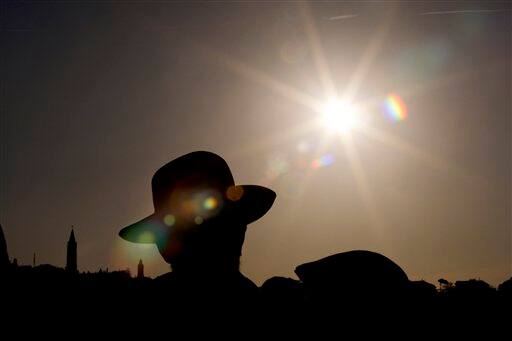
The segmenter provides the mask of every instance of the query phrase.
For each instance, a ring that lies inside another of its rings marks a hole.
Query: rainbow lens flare
[[[335,160],[333,155],[331,154],[326,154],[312,161],[311,166],[311,168],[315,169],[319,169],[319,168],[328,166],[333,164]]]
[[[400,122],[405,120],[408,116],[408,111],[406,106],[404,102],[401,97],[396,94],[390,94],[386,97],[384,108],[385,106],[385,112],[388,117],[392,120],[396,122]]]

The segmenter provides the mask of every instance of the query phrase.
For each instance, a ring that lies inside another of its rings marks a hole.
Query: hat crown
[[[180,190],[203,189],[214,189],[224,193],[230,186],[234,185],[234,180],[231,172],[225,160],[215,153],[203,151],[196,151],[179,157],[166,164],[156,171],[152,179],[153,204],[156,212],[162,210],[167,204],[173,192]]]
[[[208,219],[221,214],[225,217],[230,217],[244,225],[249,224],[262,217],[271,207],[277,194],[269,188],[256,185],[235,185],[233,177],[227,163],[218,155],[210,152],[196,151],[179,157],[166,164],[156,171],[152,179],[153,202],[155,209],[154,213],[122,229],[118,234],[123,238],[129,241],[139,243],[152,243],[167,240],[171,231],[183,230],[190,226],[202,225],[204,219]]]

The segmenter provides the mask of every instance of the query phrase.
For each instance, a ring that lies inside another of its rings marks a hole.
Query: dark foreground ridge
[[[154,279],[139,276],[134,277],[127,271],[74,272],[46,264],[33,267],[11,264],[3,268],[1,275],[1,288],[3,295],[3,309],[13,316],[29,316],[37,319],[71,317],[75,320],[84,323],[83,317],[87,316],[87,321],[103,318],[132,318],[133,313],[141,319],[183,318],[192,314],[197,320],[223,317],[238,318],[240,314],[271,323],[300,323],[306,321],[310,324],[328,319],[359,320],[376,320],[414,317],[415,321],[435,323],[447,319],[469,318],[497,323],[502,317],[509,316],[512,300],[512,278],[494,288],[482,280],[474,279],[452,283],[440,278],[438,287],[425,281],[410,281],[404,271],[396,264],[382,255],[368,251],[349,251],[298,266],[296,270],[299,280],[280,277],[270,278],[259,288],[243,275],[227,275],[211,271],[208,277],[192,275],[181,276],[171,272]]]

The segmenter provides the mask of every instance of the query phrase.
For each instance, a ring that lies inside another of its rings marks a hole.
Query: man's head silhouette
[[[237,270],[247,225],[263,216],[271,208],[276,196],[275,192],[265,187],[253,185],[235,185],[233,177],[227,164],[221,157],[211,152],[197,151],[182,156],[166,164],[155,173],[152,179],[153,201],[155,212],[149,216],[121,230],[119,235],[126,240],[137,243],[155,243],[164,260],[172,265],[173,271],[206,270],[214,265],[216,270]]]

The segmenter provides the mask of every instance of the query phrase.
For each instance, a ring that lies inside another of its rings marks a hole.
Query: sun
[[[353,104],[337,99],[330,99],[325,105],[322,111],[322,123],[330,133],[337,133],[346,134],[361,125],[358,110]]]

